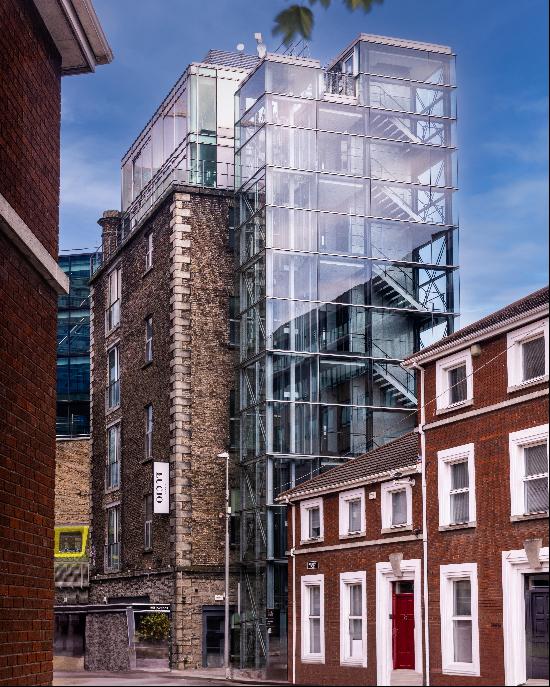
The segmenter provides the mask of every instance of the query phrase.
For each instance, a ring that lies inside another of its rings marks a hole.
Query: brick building
[[[90,0],[73,0],[70,14],[66,3],[55,0],[5,0],[0,7],[0,226],[0,452],[2,466],[0,474],[0,578],[0,684],[48,684],[52,678],[55,431],[56,310],[58,294],[66,292],[69,283],[57,264],[58,235],[61,77],[66,74],[88,72],[113,58]]]
[[[279,501],[291,503],[288,521],[290,558],[289,575],[289,636],[293,636],[288,679],[298,684],[423,684],[429,670],[429,685],[546,684],[548,673],[548,293],[546,287],[492,314],[412,356],[403,363],[419,374],[420,424],[413,433],[322,474],[281,495]]]
[[[335,685],[381,684],[422,684],[423,649],[421,592],[422,524],[422,507],[418,435],[412,432],[384,446],[320,475],[281,495],[277,500],[291,506],[288,510],[289,580],[289,679],[292,683]],[[392,664],[392,646],[399,646],[399,652]],[[411,641],[401,643],[402,635]]]
[[[519,685],[530,679],[548,679],[548,288],[544,288],[470,325],[408,359],[404,364],[418,372],[421,413],[420,426],[426,470],[426,518],[427,522],[429,610],[428,616],[430,683],[436,685]]]
[[[232,183],[233,127],[233,94],[252,57],[211,51],[203,63],[191,64],[123,159],[123,212],[106,211],[100,221],[103,231],[103,262],[92,276],[92,355],[91,359],[92,423],[91,605],[102,604],[102,612],[87,614],[85,667],[119,670],[139,664],[147,649],[140,645],[140,625],[146,612],[169,612],[171,632],[165,646],[164,665],[178,668],[220,665],[223,657],[225,462],[217,456],[230,446],[231,400],[234,395],[236,354],[230,342],[230,308],[234,282],[233,254],[231,245]],[[233,559],[231,604],[236,610],[238,560]],[[232,463],[231,476],[233,487],[239,483]],[[107,633],[113,640],[109,647],[100,640]]]

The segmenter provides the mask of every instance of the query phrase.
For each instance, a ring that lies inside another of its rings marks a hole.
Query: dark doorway
[[[219,667],[223,666],[224,643],[224,619],[225,615],[223,606],[208,606],[203,608],[203,621],[202,625],[203,631],[202,654],[203,667]]]
[[[393,662],[393,669],[415,669],[414,612],[414,582],[403,581],[393,583],[392,614]]]
[[[60,656],[80,657],[84,655],[85,643],[85,629],[86,615],[83,613],[55,613],[54,654]]]
[[[526,664],[527,679],[549,679],[549,631],[548,627],[549,619],[549,575],[527,575],[526,580],[526,589],[525,593],[526,611]]]

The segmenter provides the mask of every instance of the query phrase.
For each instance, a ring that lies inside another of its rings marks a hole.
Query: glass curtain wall
[[[275,668],[286,663],[286,509],[274,502],[278,494],[340,461],[354,457],[410,431],[415,426],[415,377],[399,363],[414,351],[451,332],[458,308],[457,233],[452,200],[456,182],[454,138],[455,114],[453,55],[358,42],[327,72],[314,61],[266,59],[241,87],[236,98],[237,116],[235,170],[237,190],[241,328],[240,368],[242,529],[241,662],[247,666]]]
[[[57,334],[57,404],[56,435],[61,436],[89,435],[90,407],[90,324],[89,285],[91,260],[92,254],[60,255],[59,265],[69,278],[69,294],[58,297]]]

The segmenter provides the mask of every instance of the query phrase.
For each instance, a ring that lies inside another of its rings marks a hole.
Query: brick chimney
[[[102,229],[102,239],[103,265],[109,259],[110,255],[114,253],[117,247],[118,237],[120,235],[121,221],[121,212],[117,210],[106,210],[98,221],[98,223]]]

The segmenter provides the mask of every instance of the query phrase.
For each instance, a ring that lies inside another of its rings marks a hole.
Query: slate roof
[[[256,67],[260,60],[257,55],[249,55],[239,52],[232,52],[215,49],[210,49],[202,62],[204,63],[250,70]]]
[[[335,467],[281,494],[278,498],[279,501],[285,497],[295,498],[302,493],[307,494],[313,490],[328,490],[332,488],[336,491],[350,483],[382,473],[414,466],[418,463],[419,447],[418,433],[410,432],[402,437],[360,456]]]
[[[485,317],[458,330],[452,334],[410,356],[404,360],[405,364],[410,360],[423,357],[428,353],[434,352],[441,348],[446,347],[450,344],[468,338],[485,329],[506,323],[506,321],[527,313],[533,310],[549,303],[549,287],[547,286],[524,297]]]

